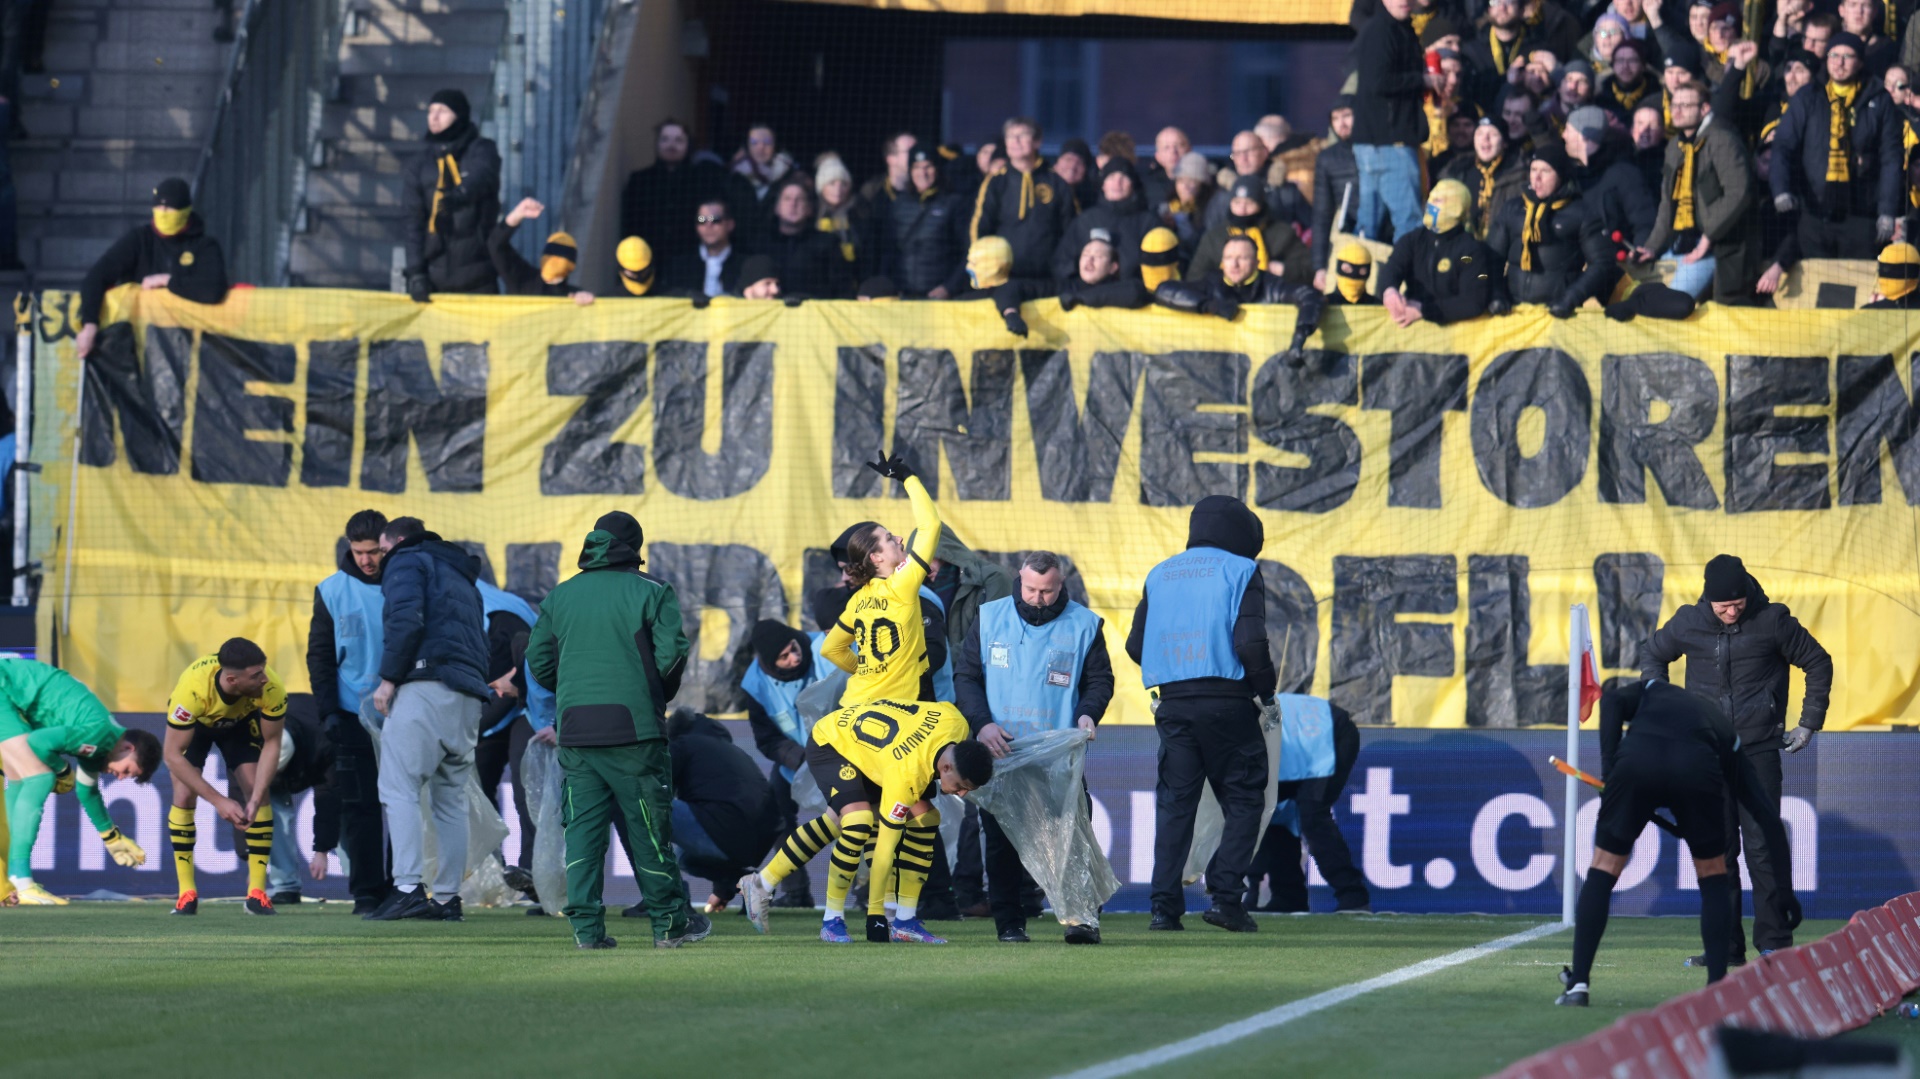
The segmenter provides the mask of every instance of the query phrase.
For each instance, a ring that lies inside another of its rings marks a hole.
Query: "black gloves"
[[[1574,305],[1561,300],[1549,306],[1549,314],[1556,319],[1564,320],[1572,317],[1574,312]]]
[[[406,289],[409,296],[415,303],[431,303],[430,285],[427,276],[423,273],[407,274],[406,281]]]
[[[1080,302],[1076,294],[1066,293],[1058,296],[1058,302],[1061,310],[1065,312],[1073,310]]]
[[[913,469],[897,452],[888,457],[884,453],[879,461],[867,463],[866,467],[873,470],[885,478],[902,481],[915,475]]]
[[[704,310],[711,304],[711,297],[702,292],[696,292],[691,298],[691,302],[694,309],[699,310]]]
[[[1005,326],[1009,333],[1022,337],[1028,336],[1029,328],[1017,307],[1008,307],[1001,312]]]
[[[891,939],[891,931],[888,919],[885,915],[873,915],[869,914],[866,918],[866,938],[869,943],[889,943]]]
[[[1791,888],[1778,888],[1776,894],[1776,904],[1777,912],[1786,929],[1791,930],[1798,927],[1803,921],[1802,905]]]
[[[1506,299],[1497,298],[1490,301],[1487,308],[1487,314],[1498,317],[1510,314],[1513,308],[1511,302]]]
[[[797,295],[788,295],[782,297],[782,301],[785,306],[791,308],[798,308],[803,302],[805,297]]]
[[[1238,301],[1225,297],[1220,297],[1212,300],[1206,305],[1206,313],[1228,321],[1234,320],[1240,312],[1240,305]]]

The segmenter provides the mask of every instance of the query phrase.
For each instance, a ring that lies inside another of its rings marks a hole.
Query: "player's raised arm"
[[[895,454],[867,466],[887,478],[900,481],[908,494],[916,528],[908,546],[908,560],[888,581],[895,595],[911,595],[917,592],[929,574],[931,561],[937,553],[941,530],[941,520],[937,506],[912,469],[899,454]]]

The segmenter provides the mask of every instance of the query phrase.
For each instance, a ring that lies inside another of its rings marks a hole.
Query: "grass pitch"
[[[171,918],[164,903],[97,904],[0,910],[0,1057],[8,1074],[257,1076],[522,1075],[994,1076],[1048,1076],[1176,1041],[1282,1004],[1529,928],[1542,918],[1423,916],[1262,917],[1258,935],[1230,936],[1189,915],[1184,934],[1147,933],[1145,915],[1109,915],[1101,947],[1065,947],[1050,919],[1030,922],[1030,945],[999,945],[988,921],[934,924],[954,942],[944,947],[819,944],[817,915],[775,911],[773,936],[759,937],[733,911],[718,917],[710,940],[672,952],[651,949],[644,921],[614,918],[615,951],[576,953],[562,921],[507,911],[474,911],[463,924],[360,922],[343,903],[287,907],[274,919],[248,917],[235,903],[204,903],[198,918]],[[1698,945],[1696,922],[1683,919],[1614,919],[1596,967],[1594,1007],[1584,1010],[1551,1007],[1572,935],[1563,932],[1372,994],[1150,1073],[1155,1075],[1478,1076],[1702,984],[1702,975],[1679,965]],[[1807,923],[1800,939],[1815,940],[1841,923]]]

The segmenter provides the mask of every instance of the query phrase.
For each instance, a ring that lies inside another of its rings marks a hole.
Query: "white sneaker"
[[[769,933],[768,916],[773,897],[772,892],[767,889],[758,872],[752,872],[741,878],[738,884],[743,900],[746,914],[750,923],[761,934]]]

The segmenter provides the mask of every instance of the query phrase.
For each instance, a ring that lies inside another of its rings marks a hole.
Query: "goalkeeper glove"
[[[69,793],[74,789],[76,780],[74,770],[70,764],[63,764],[60,770],[55,773],[53,792],[57,794]]]
[[[25,879],[17,877],[12,879],[16,889],[16,895],[21,905],[33,905],[56,906],[68,905],[69,901],[65,898],[53,895],[29,878]]]
[[[903,481],[915,474],[910,465],[897,452],[890,456],[882,456],[881,460],[867,463],[866,467],[889,479]]]
[[[870,913],[866,918],[866,938],[869,943],[891,943],[891,927],[888,917],[883,914],[875,915]]]
[[[137,867],[145,864],[146,856],[145,851],[133,841],[124,836],[116,827],[100,834],[101,840],[117,865],[124,867]]]

